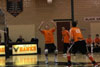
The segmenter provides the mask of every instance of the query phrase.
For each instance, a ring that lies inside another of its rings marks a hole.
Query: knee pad
[[[58,50],[55,50],[55,55],[59,54],[58,53]]]
[[[48,49],[45,49],[45,55],[48,55]]]

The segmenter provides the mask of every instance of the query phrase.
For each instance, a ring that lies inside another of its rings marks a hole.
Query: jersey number
[[[79,29],[78,30],[77,28],[76,33],[81,33]]]

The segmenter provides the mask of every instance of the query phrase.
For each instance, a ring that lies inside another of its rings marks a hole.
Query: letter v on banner
[[[6,0],[7,4],[7,11],[12,15],[15,17],[19,15],[23,10],[23,0]]]
[[[15,51],[16,53],[18,51],[19,47],[15,48],[17,47],[13,47],[13,48]]]

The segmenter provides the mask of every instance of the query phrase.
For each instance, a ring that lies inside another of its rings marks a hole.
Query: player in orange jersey
[[[87,37],[86,42],[89,52],[92,53],[93,51],[93,41],[90,34],[89,36],[88,34],[88,39]]]
[[[52,28],[50,28],[49,24],[45,25],[45,29],[42,29],[43,24],[45,24],[45,22],[41,22],[40,26],[39,27],[39,31],[44,35],[45,41],[45,53],[46,59],[45,63],[48,63],[48,53],[56,52],[55,53],[55,60],[53,61],[57,62],[57,54],[58,50],[56,50],[56,47],[54,43],[54,37],[53,33],[55,32],[56,28],[56,26],[53,21],[49,22],[51,23],[55,26]]]
[[[100,42],[99,34],[96,34],[96,37],[94,41],[95,45],[95,46],[99,46]]]
[[[70,37],[73,44],[68,50],[67,52],[68,66],[69,67],[71,67],[71,61],[70,48],[73,47],[72,49],[73,53],[77,53],[75,52],[79,51],[83,54],[86,54],[91,61],[94,65],[94,67],[98,67],[97,63],[95,61],[92,56],[88,53],[86,45],[86,43],[81,32],[80,28],[77,27],[77,22],[75,20],[72,24],[72,28],[70,30]]]
[[[100,41],[99,34],[96,34],[96,38],[94,40],[95,50],[94,48],[95,52],[99,52],[100,50]]]
[[[68,49],[70,46],[70,36],[68,30],[65,29],[65,27],[62,27],[62,40],[64,44],[64,47],[63,52],[65,56],[66,54],[66,53]]]

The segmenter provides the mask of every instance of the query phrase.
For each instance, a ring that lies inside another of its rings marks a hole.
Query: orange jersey
[[[54,43],[54,39],[53,32],[56,30],[54,29],[50,29],[48,30],[44,30],[40,31],[44,34],[45,39],[45,43],[48,44]]]
[[[64,43],[70,43],[70,42],[69,38],[70,40],[69,32],[67,30],[63,30],[65,31],[62,31],[62,35],[64,40]]]
[[[70,35],[73,40],[74,38],[74,42],[76,42],[80,40],[83,40],[84,39],[80,29],[77,27],[72,27],[70,30]]]
[[[86,41],[87,44],[92,44],[92,39],[91,38],[87,38]]]
[[[94,42],[96,43],[100,43],[100,38],[95,38]]]

